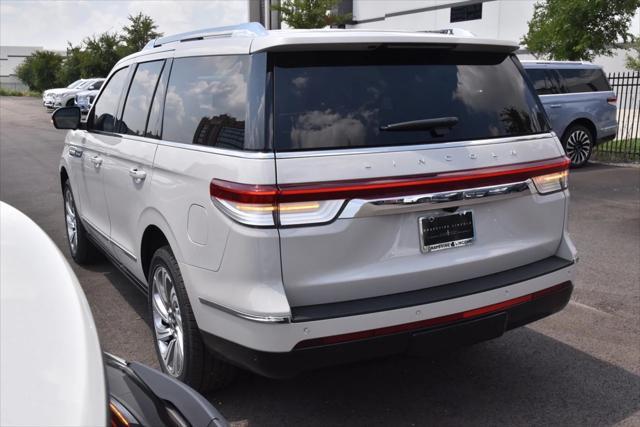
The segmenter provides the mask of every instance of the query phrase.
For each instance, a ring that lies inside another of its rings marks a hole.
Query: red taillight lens
[[[338,213],[345,200],[354,199],[368,199],[457,190],[517,182],[540,176],[566,171],[571,161],[565,157],[547,160],[493,167],[416,176],[343,181],[285,184],[279,186],[243,184],[216,179],[211,180],[210,195],[227,214],[240,222],[260,226],[274,226],[278,217],[281,225],[294,225],[320,223],[331,221]]]
[[[613,97],[611,97],[607,98],[607,103],[613,106],[617,106],[617,97],[615,96]]]

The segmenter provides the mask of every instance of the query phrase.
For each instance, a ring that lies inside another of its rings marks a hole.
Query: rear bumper
[[[598,133],[597,144],[612,140],[616,137],[617,133],[618,127],[617,123],[613,124],[614,125],[604,126],[599,128]]]
[[[279,353],[254,350],[213,335],[203,332],[203,337],[206,344],[212,351],[232,363],[261,375],[275,378],[292,376],[302,371],[378,357],[399,354],[423,355],[487,340],[501,336],[506,331],[543,318],[559,311],[567,305],[574,287],[569,280],[558,285],[500,303],[423,322],[415,322],[388,328],[366,331],[349,336],[333,337],[335,341],[344,340],[335,344],[323,345],[320,340],[311,340],[299,343],[292,351]]]

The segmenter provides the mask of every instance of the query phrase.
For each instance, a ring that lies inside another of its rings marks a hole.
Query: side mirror
[[[79,107],[74,106],[70,107],[66,107],[58,108],[52,115],[52,121],[56,129],[70,129],[75,130],[79,128],[81,123],[81,111]]]

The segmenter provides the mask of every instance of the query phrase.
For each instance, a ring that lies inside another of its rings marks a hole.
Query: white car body
[[[43,105],[49,109],[63,107],[61,106],[73,105],[73,102],[77,93],[88,90],[98,89],[101,84],[106,79],[102,78],[83,79],[80,83],[72,87],[49,89],[43,93]]]
[[[47,425],[82,426],[98,426],[107,424],[107,398],[102,355],[95,326],[87,300],[71,268],[55,244],[33,221],[11,206],[0,201],[0,426],[43,426]]]
[[[543,162],[554,162],[553,179],[565,179],[568,164],[556,135],[548,129],[529,134],[407,145],[297,151],[237,150],[115,132],[72,130],[67,135],[60,165],[62,181],[69,180],[78,210],[89,236],[144,290],[148,283],[150,248],[161,234],[177,261],[197,323],[210,348],[243,366],[264,374],[278,376],[251,361],[282,357],[280,368],[307,343],[322,349],[322,339],[388,331],[394,328],[509,303],[514,304],[572,280],[576,252],[566,230],[567,199],[566,180],[549,194],[544,194],[533,184],[534,175],[518,179],[519,194],[479,200],[490,190],[471,184],[458,195],[465,200],[438,205],[436,198],[448,195],[427,192],[414,199],[399,199],[391,195],[335,197],[327,202],[329,221],[279,227],[268,214],[248,225],[252,213],[230,211],[234,206],[213,193],[214,182],[231,182],[247,188],[304,187],[305,183],[348,183],[480,171],[487,174],[495,168],[545,168]],[[383,44],[402,46],[425,44],[426,48],[460,46],[463,53],[485,51],[511,57],[519,45],[501,41],[423,33],[335,30],[265,31],[252,26],[204,34],[187,34],[159,39],[140,52],[121,60],[110,74],[110,80],[119,70],[132,75],[131,69],[141,63],[169,59],[173,64],[186,58],[213,56],[282,55],[292,52],[363,50]],[[477,240],[465,247],[430,253],[421,248],[419,226],[427,213],[460,206],[474,211]],[[459,282],[470,286],[480,279],[502,274],[505,283],[497,288],[485,283],[483,290],[458,294]],[[406,295],[431,294],[435,288],[447,288],[448,297],[406,300]],[[570,283],[562,289],[562,302],[553,306],[556,311],[567,303],[572,288]],[[88,116],[91,123],[105,93],[104,87]],[[506,277],[522,267],[527,274],[509,282]],[[460,85],[474,87],[473,76]],[[262,205],[248,209],[272,211]],[[483,90],[476,90],[473,96],[484,97]],[[291,221],[314,220],[312,215]],[[486,85],[485,93],[497,85]],[[121,106],[111,116],[121,114]],[[225,354],[231,347],[236,354]]]

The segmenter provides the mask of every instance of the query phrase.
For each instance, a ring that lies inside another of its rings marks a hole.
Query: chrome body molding
[[[338,218],[342,219],[373,216],[430,210],[464,206],[487,202],[487,198],[494,201],[523,196],[536,192],[531,180],[506,184],[466,189],[409,196],[380,199],[375,200],[353,199],[348,202]]]
[[[545,132],[547,133],[512,137],[484,139],[469,141],[457,141],[425,144],[409,145],[387,146],[360,148],[349,148],[325,150],[307,151],[298,151],[276,152],[276,159],[334,156],[357,155],[375,153],[405,152],[410,151],[430,150],[448,148],[467,147],[525,141],[529,141],[556,137],[553,132]]]
[[[240,311],[233,309],[227,307],[210,301],[203,298],[199,298],[199,300],[202,304],[216,309],[240,318],[251,321],[263,323],[289,323],[291,318],[288,316],[264,316],[252,314]]]
[[[117,242],[108,236],[94,225],[88,220],[84,217],[82,217],[83,224],[89,227],[91,231],[95,232],[121,250],[123,253],[134,261],[137,261],[137,257],[132,253]]]

